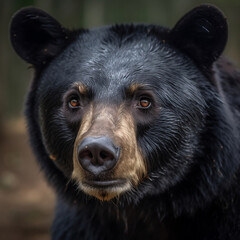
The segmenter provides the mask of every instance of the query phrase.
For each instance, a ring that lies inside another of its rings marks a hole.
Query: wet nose
[[[106,137],[86,137],[81,143],[78,147],[78,158],[79,162],[83,168],[84,169],[91,173],[95,175],[99,175],[101,173],[106,172],[112,169],[117,163],[119,156],[120,148],[114,145],[114,144],[110,138]]]

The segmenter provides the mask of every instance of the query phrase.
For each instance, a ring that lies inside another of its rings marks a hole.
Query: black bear
[[[136,239],[233,240],[240,239],[240,122],[240,74],[230,62],[220,57],[227,41],[227,25],[225,16],[216,8],[210,5],[203,5],[194,9],[181,18],[172,29],[154,25],[136,24],[115,25],[92,29],[69,30],[63,27],[52,17],[43,11],[35,8],[25,8],[16,13],[13,17],[10,28],[10,36],[13,47],[20,57],[33,66],[35,74],[27,97],[25,110],[30,140],[38,161],[50,184],[56,189],[57,199],[56,215],[52,228],[52,239],[82,239],[89,240]]]

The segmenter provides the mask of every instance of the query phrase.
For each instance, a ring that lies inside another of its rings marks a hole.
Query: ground
[[[54,211],[54,193],[47,185],[31,151],[28,141],[26,131],[23,120],[9,122],[4,128],[4,133],[0,140],[0,214],[0,240],[46,240],[51,238],[49,233]]]

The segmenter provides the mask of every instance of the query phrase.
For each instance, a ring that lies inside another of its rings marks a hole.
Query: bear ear
[[[50,15],[39,9],[28,7],[30,8],[25,8],[17,12],[13,17],[10,26],[10,36],[11,42],[15,50],[20,57],[29,63],[33,64],[35,66],[40,66],[46,63],[60,52],[65,46],[68,39],[68,35],[69,31],[65,29],[52,17]]]
[[[177,23],[174,28],[170,31],[169,38],[169,43],[172,44],[182,51],[195,61],[197,65],[205,70],[209,70],[216,59],[220,56],[224,49],[227,41],[228,32],[228,28],[227,24],[226,19],[220,10],[213,6],[209,5],[202,5],[192,10],[182,17]]]

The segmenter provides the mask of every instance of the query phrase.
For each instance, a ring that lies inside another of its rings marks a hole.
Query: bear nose
[[[119,156],[120,148],[115,146],[111,139],[107,137],[86,137],[81,143],[78,147],[78,158],[79,162],[83,168],[84,169],[91,173],[95,175],[99,175],[101,173],[106,172],[112,169],[116,164],[118,160]]]

